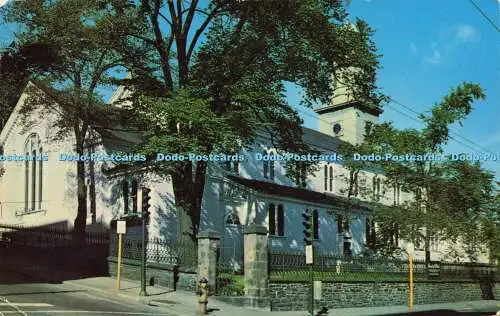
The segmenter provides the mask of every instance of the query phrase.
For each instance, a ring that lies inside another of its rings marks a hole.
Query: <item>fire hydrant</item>
[[[208,280],[204,277],[203,276],[198,283],[198,290],[197,292],[199,296],[199,300],[200,314],[202,315],[206,315],[207,313],[208,293]]]

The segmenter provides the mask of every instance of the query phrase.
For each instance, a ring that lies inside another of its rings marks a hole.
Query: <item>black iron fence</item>
[[[107,274],[106,258],[108,254],[109,237],[107,232],[87,232],[78,234],[60,227],[32,227],[0,224],[0,257],[5,258],[2,263],[13,269],[22,270],[28,273],[35,271],[48,275],[54,274],[58,277],[67,278],[85,276],[101,276]]]
[[[0,244],[4,247],[10,248],[23,247],[46,248],[57,248],[80,247],[83,245],[102,245],[104,246],[109,244],[109,237],[107,232],[83,232],[84,238],[79,238],[73,231],[52,227],[33,227],[17,225],[6,225],[0,224]]]
[[[408,261],[384,258],[354,257],[347,259],[342,256],[315,254],[313,262],[314,279],[325,281],[407,281],[409,276],[410,266]],[[498,266],[494,265],[474,263],[456,263],[434,262],[427,264],[422,260],[412,260],[414,280],[455,280],[500,279],[500,270]],[[310,281],[310,266],[306,264],[305,253],[277,252],[272,250],[269,254],[269,276],[271,280],[296,281]]]
[[[184,243],[176,241],[171,241],[160,238],[149,238],[145,240],[146,244],[146,259],[148,263],[152,263],[163,264],[171,266],[180,266],[184,268],[193,268],[197,267],[198,258],[197,253],[197,247],[195,243]],[[142,249],[142,240],[136,236],[130,237],[125,236],[123,239],[122,250],[122,258],[141,261],[142,259],[141,253]],[[110,240],[110,256],[115,257],[118,255],[118,238],[116,234],[112,234]]]

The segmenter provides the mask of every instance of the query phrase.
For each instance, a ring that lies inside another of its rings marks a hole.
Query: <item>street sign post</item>
[[[122,237],[126,232],[126,222],[124,221],[117,221],[118,246],[117,271],[117,290],[120,290],[121,263],[122,251]]]

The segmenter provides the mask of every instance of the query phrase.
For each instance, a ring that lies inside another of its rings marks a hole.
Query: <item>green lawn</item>
[[[328,282],[405,282],[409,281],[409,274],[376,272],[347,272],[337,273],[334,271],[314,271],[314,280]],[[223,295],[231,294],[231,296],[240,295],[244,295],[244,275],[228,273],[221,273],[218,278],[219,292]],[[306,282],[310,281],[310,274],[309,270],[296,270],[294,271],[271,271],[269,278],[270,281],[281,282]],[[449,281],[472,281],[472,278],[462,277],[458,277],[450,275],[443,275],[437,279],[430,279],[430,281],[438,282]],[[425,272],[412,275],[415,282],[424,281],[429,281]]]

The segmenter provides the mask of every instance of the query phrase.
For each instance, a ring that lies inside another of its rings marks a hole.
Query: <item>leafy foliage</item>
[[[338,71],[352,67],[360,70],[342,78],[356,98],[377,107],[383,99],[375,84],[375,75],[378,64],[376,49],[371,39],[373,31],[364,21],[357,20],[354,27],[348,23],[348,16],[342,2],[330,0],[240,1],[216,0],[205,2],[194,0],[188,3],[181,1],[155,1],[151,0],[119,6],[116,2],[106,2],[112,9],[109,14],[119,16],[118,11],[128,18],[130,27],[120,26],[115,34],[128,45],[134,47],[132,55],[120,48],[116,48],[129,63],[128,67],[133,77],[123,82],[134,92],[130,99],[137,117],[137,124],[148,131],[149,140],[144,150],[151,154],[158,151],[208,153],[217,150],[237,152],[255,142],[255,131],[269,135],[276,150],[300,153],[312,151],[302,141],[301,118],[285,101],[283,81],[294,82],[305,90],[304,104],[329,103],[332,92],[331,81]],[[182,231],[194,236],[198,228],[206,165],[202,162],[178,162],[167,165],[163,163],[155,170],[172,179],[179,214],[189,214],[191,219],[190,227],[182,227]],[[298,179],[315,169],[312,164],[291,164],[287,167],[289,176]],[[135,53],[142,49],[145,53],[139,59]]]

